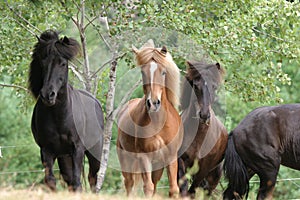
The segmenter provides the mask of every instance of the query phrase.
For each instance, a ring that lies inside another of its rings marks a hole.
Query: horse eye
[[[62,63],[62,65],[60,66],[65,67],[68,65],[65,63],[66,62]]]
[[[166,71],[163,71],[162,74],[162,76],[166,75]]]

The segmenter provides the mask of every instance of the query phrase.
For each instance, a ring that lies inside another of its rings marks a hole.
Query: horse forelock
[[[166,76],[166,92],[167,98],[172,105],[176,108],[179,106],[180,84],[179,70],[172,57],[170,53],[165,54],[161,52],[161,48],[145,47],[141,49],[136,53],[136,61],[138,66],[140,67],[145,65],[153,61],[161,65],[166,68],[167,75]]]
[[[187,76],[186,74],[187,79],[191,80],[191,81],[201,77],[207,82],[212,85],[215,85],[216,87],[215,89],[220,86],[223,81],[223,79],[225,72],[224,68],[217,63],[218,64],[208,64],[201,62],[195,62],[192,67],[189,67],[187,71]],[[213,92],[215,91],[211,91],[209,92]]]
[[[72,59],[74,57],[78,54],[80,50],[80,46],[78,42],[75,39],[66,37],[59,39],[59,33],[55,31],[51,30],[50,30],[43,32],[39,38],[39,40],[36,44],[33,51],[32,59],[42,59],[50,55],[59,56],[61,56],[68,60]]]

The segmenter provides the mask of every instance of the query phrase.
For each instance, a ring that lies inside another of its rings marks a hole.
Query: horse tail
[[[247,200],[249,189],[249,178],[247,169],[241,158],[237,152],[235,146],[232,135],[232,131],[229,135],[227,147],[225,153],[224,164],[223,168],[224,170],[225,178],[229,181],[227,190],[223,193],[224,199],[228,199],[226,198],[225,197],[227,192],[231,193],[232,194],[228,194],[230,199],[231,199],[236,196],[236,192],[241,197],[245,195],[246,193],[246,198]]]

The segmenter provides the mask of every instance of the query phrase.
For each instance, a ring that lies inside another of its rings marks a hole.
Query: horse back
[[[89,93],[85,91],[81,90],[73,89],[73,93],[70,93],[71,97],[71,104],[73,116],[74,124],[76,128],[78,134],[81,140],[87,149],[92,147],[98,142],[103,140],[104,124],[104,119],[101,105],[99,101],[93,96]]]
[[[250,167],[255,169],[257,164],[261,161],[265,161],[267,160],[271,167],[280,161],[282,164],[295,169],[300,169],[300,104],[286,104],[286,105],[262,107],[256,109],[247,115],[236,128],[232,131],[233,137],[237,152],[239,153],[245,163],[247,163]]]

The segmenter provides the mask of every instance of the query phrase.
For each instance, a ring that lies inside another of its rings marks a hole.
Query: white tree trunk
[[[110,148],[110,144],[112,135],[112,130],[114,119],[113,110],[114,112],[114,101],[115,91],[116,77],[117,59],[116,59],[111,62],[111,66],[109,76],[109,85],[106,103],[106,122],[104,130],[104,139],[103,148],[102,152],[100,169],[99,170],[97,179],[96,190],[97,194],[99,192],[103,184],[107,167]]]

